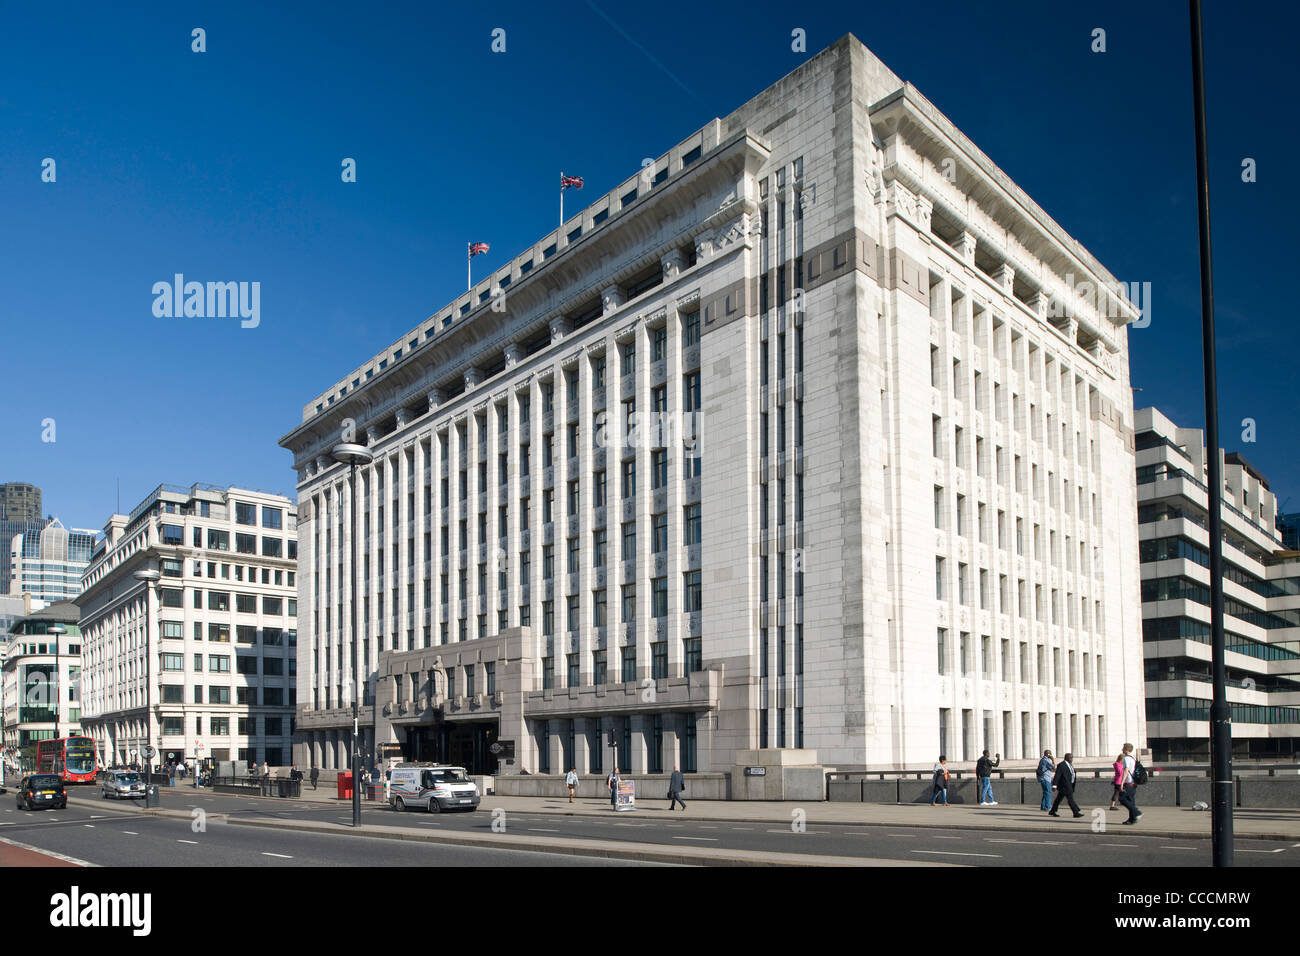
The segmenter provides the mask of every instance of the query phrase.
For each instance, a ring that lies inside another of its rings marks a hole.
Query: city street
[[[508,867],[630,865],[622,862],[506,849],[486,849],[368,838],[342,838],[328,835],[237,826],[209,818],[205,830],[195,833],[191,819],[103,811],[74,800],[66,810],[25,812],[8,805],[0,807],[0,842],[0,867],[32,865],[157,866],[301,866],[305,867],[410,866],[504,866]],[[19,853],[11,861],[7,852],[14,843],[58,856],[37,861],[30,853]]]
[[[163,810],[183,817],[142,810],[138,804],[96,801],[94,791],[75,791],[68,811],[27,813],[6,806],[0,809],[0,837],[98,865],[501,865],[580,865],[617,862],[599,857],[602,848],[616,848],[638,862],[657,862],[656,853],[730,853],[729,862],[795,862],[890,863],[904,865],[1202,867],[1210,865],[1210,842],[1200,837],[1159,835],[1116,825],[1094,833],[1087,821],[1065,818],[1047,831],[1036,809],[1006,808],[996,828],[945,825],[924,816],[930,808],[910,808],[918,825],[898,826],[808,822],[802,831],[774,820],[693,819],[690,812],[669,814],[657,801],[627,813],[603,815],[598,801],[580,800],[571,815],[561,801],[546,801],[544,811],[499,810],[495,830],[492,797],[475,813],[398,812],[378,803],[363,803],[363,825],[387,830],[389,838],[353,836],[350,804],[220,795],[182,787],[162,790]],[[1238,838],[1239,866],[1300,866],[1300,841]],[[455,845],[462,839],[503,842],[503,847]],[[717,814],[737,805],[710,804],[708,810]],[[193,827],[196,811],[207,830],[195,833]],[[1113,813],[1107,823],[1119,824],[1121,816]],[[523,840],[539,850],[520,849]]]

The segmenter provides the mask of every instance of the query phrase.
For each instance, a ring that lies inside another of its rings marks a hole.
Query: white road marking
[[[912,853],[921,854],[952,855],[974,857],[997,858],[1001,858],[1001,855],[991,854],[953,851],[921,850],[913,850]]]
[[[1286,847],[1269,850],[1242,849],[1237,852],[1263,853],[1270,854],[1284,852]]]
[[[85,867],[99,867],[93,863],[52,851],[29,845],[12,840],[0,838],[0,842],[17,848],[39,853],[66,862]]]
[[[263,852],[262,855],[270,857],[282,858],[287,859],[292,859],[293,857],[289,855],[275,853],[269,852]]]
[[[94,825],[88,824],[83,824],[83,827],[88,828],[95,828]]]
[[[1060,846],[1061,845],[1073,845],[1073,841],[1041,841],[1010,839],[995,838],[985,838],[986,842],[1012,844],[1035,845]]]
[[[546,832],[550,833],[561,832],[559,829],[543,828],[527,828],[529,832]]]
[[[938,835],[934,835],[934,838],[938,839],[955,840],[959,840],[963,839],[962,837]]]
[[[718,842],[718,838],[693,837],[689,836],[674,836],[673,839],[690,840],[699,841]]]
[[[698,829],[720,829],[720,826],[709,826],[701,825]]]
[[[180,839],[176,842],[181,843],[194,845],[198,845],[197,841],[192,841]]]
[[[1199,848],[1195,847],[1175,846],[1170,845],[1166,845],[1159,848],[1166,849],[1183,850],[1194,851]]]
[[[1097,845],[1101,846],[1112,847],[1130,847],[1128,848],[1139,846],[1136,844],[1127,844],[1103,843]]]
[[[133,831],[120,831],[123,833],[129,835],[139,835],[137,832]]]
[[[735,830],[746,831],[751,831],[755,828],[751,827],[742,827],[734,826],[729,829]]]

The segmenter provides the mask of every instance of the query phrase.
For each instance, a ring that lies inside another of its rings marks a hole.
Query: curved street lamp
[[[331,453],[336,462],[349,465],[351,566],[351,627],[350,634],[353,646],[352,714],[353,720],[351,755],[353,826],[360,827],[360,794],[359,715],[360,677],[359,654],[361,645],[357,637],[357,543],[356,468],[358,464],[367,464],[373,460],[374,454],[367,447],[354,443],[340,443],[333,448]]]
[[[146,584],[145,607],[144,651],[145,703],[144,723],[145,727],[145,748],[141,754],[146,754],[144,764],[145,782],[147,788],[150,779],[151,765],[151,757],[146,755],[151,745],[151,697],[150,693],[151,677],[150,659],[151,655],[150,644],[151,633],[150,608],[153,587],[161,576],[158,570],[144,568],[133,572],[134,579]]]

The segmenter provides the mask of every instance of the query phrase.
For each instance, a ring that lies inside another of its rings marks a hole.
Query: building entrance
[[[496,775],[499,759],[490,751],[497,738],[497,724],[493,722],[445,722],[428,727],[412,728],[402,749],[405,760],[445,763],[464,767],[468,773],[476,775]]]

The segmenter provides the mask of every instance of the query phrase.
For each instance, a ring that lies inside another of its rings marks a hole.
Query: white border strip
[[[90,862],[12,840],[4,838],[0,838],[1,843],[20,849],[44,855],[55,859],[83,867],[96,868],[100,865]]]

